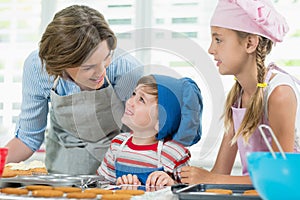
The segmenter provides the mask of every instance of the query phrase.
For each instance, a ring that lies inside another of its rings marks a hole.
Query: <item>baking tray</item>
[[[129,190],[133,190],[137,189],[147,191],[149,191],[147,188],[149,187],[150,191],[151,192],[145,192],[145,194],[137,196],[133,196],[131,199],[137,200],[152,199],[168,199],[170,198],[165,198],[166,192],[171,192],[170,187],[171,186],[165,187],[147,186],[142,186],[144,185],[139,186],[135,185],[117,185],[119,186],[114,185],[110,185],[105,187],[105,189],[110,190],[123,190],[121,189]],[[5,194],[0,192],[0,200],[4,199],[7,200],[64,200],[69,199],[66,197],[66,193],[61,197],[34,197],[33,198],[31,190],[27,195],[21,195]],[[89,199],[92,200],[101,200],[102,195],[98,194],[95,199]],[[161,198],[156,198],[158,194]]]
[[[254,189],[253,185],[241,184],[198,184],[194,185],[178,184],[179,185],[174,185],[170,188],[174,194],[177,194],[179,199],[182,200],[203,200],[201,199],[210,200],[261,200],[263,199],[259,196],[251,196],[243,195],[243,192],[247,190],[252,190]],[[207,189],[225,189],[232,190],[233,194],[229,195],[221,194],[208,193],[204,191]]]
[[[37,184],[55,186],[75,186],[84,188],[91,187],[100,187],[104,185],[108,185],[110,183],[109,182],[105,180],[103,176],[93,175],[81,175],[75,176],[64,174],[48,174],[44,175],[39,175],[23,176],[19,176],[8,178],[1,178],[0,183],[1,183],[1,187],[6,187],[11,186],[18,187],[28,185],[32,185]]]

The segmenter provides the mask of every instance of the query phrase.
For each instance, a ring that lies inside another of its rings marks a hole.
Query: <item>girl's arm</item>
[[[295,136],[295,125],[297,106],[297,101],[296,96],[293,90],[290,86],[286,85],[282,85],[275,88],[271,94],[268,100],[268,108],[269,124],[278,140],[280,144],[285,152],[291,152],[293,151]],[[279,151],[275,143],[273,141],[272,146],[275,151]]]
[[[232,183],[241,184],[251,184],[250,176],[231,176],[230,174],[236,157],[237,151],[237,144],[231,145],[231,140],[233,136],[234,132],[232,127],[228,133],[224,135],[219,151],[216,162],[213,168],[210,172],[204,169],[197,167],[183,167],[181,171],[181,179],[182,183],[194,184],[205,183],[229,184],[234,184]]]
[[[202,168],[198,167],[183,167],[181,173],[181,181],[182,183],[193,184],[198,184],[202,183],[211,184],[251,184],[251,180],[249,176],[235,176],[220,174],[210,172]]]
[[[237,145],[236,143],[232,145],[231,146],[231,141],[234,135],[233,127],[232,126],[228,132],[224,134],[223,138],[218,154],[216,161],[212,170],[211,171],[211,172],[219,174],[230,174],[232,170],[236,156],[237,152]]]

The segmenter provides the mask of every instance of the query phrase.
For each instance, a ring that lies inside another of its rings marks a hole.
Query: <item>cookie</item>
[[[258,192],[255,190],[247,190],[245,191],[244,191],[243,195],[250,196],[259,196]]]
[[[11,167],[10,166],[6,166],[4,169],[2,176],[2,178],[6,178],[15,177],[17,175],[15,171],[10,169]]]
[[[100,195],[107,194],[113,194],[113,191],[112,190],[108,190],[97,188],[91,188],[84,190],[84,193],[89,193],[102,194]]]
[[[34,169],[30,169],[30,172],[33,174],[48,174],[48,172],[46,168],[32,168]]]
[[[31,176],[32,174],[30,170],[15,170],[13,171],[17,174],[15,175],[26,176]]]
[[[143,190],[117,190],[116,189],[115,194],[129,194],[134,196],[138,195],[142,195],[146,192]]]
[[[73,192],[69,193],[65,196],[68,198],[84,199],[93,199],[97,197],[97,194],[96,193],[80,192]]]
[[[15,170],[11,169],[11,166],[5,166],[2,176],[4,178],[14,177],[18,175],[22,175],[22,176],[26,175],[24,176],[32,175],[31,171],[25,170]]]
[[[26,189],[31,190],[51,190],[54,188],[52,186],[42,185],[29,185],[25,186]]]
[[[105,194],[101,196],[101,200],[130,200],[132,196],[133,195],[127,194]]]
[[[54,190],[61,191],[65,193],[76,192],[82,192],[82,189],[77,187],[60,186],[56,186],[58,187],[54,187]]]
[[[231,195],[233,193],[232,190],[222,189],[206,189],[205,192],[213,193],[220,194],[226,194]]]
[[[22,162],[16,163],[8,163],[5,165],[5,169],[6,173],[5,172],[5,177],[11,177],[19,175],[24,175],[41,174],[46,174],[48,173],[44,163],[36,160],[29,163]]]
[[[1,189],[1,193],[9,194],[22,195],[27,195],[29,191],[27,189],[21,188],[16,188],[6,187],[8,188],[3,188]]]
[[[37,197],[62,197],[64,193],[62,191],[54,190],[36,190],[32,191],[32,196]]]

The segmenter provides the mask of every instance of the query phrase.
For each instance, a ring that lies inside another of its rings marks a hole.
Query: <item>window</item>
[[[197,38],[198,33],[196,32],[174,32],[173,34],[172,32],[172,37],[175,38],[187,38],[185,37],[193,38]]]
[[[197,17],[187,17],[183,18],[172,18],[172,23],[175,24],[192,24],[197,23],[198,19]]]
[[[30,1],[22,0],[0,0],[0,78],[0,89],[1,93],[0,98],[0,103],[2,108],[0,111],[0,127],[11,128],[14,124],[21,108],[13,107],[16,101],[19,105],[21,101],[21,83],[23,63],[27,55],[36,48],[40,37],[41,11],[41,0],[34,0]]]
[[[108,19],[108,23],[111,25],[128,25],[132,24],[132,20],[130,19]]]

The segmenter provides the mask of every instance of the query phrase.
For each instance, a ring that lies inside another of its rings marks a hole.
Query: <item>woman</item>
[[[72,5],[58,12],[46,29],[39,44],[39,51],[35,51],[29,55],[24,64],[23,81],[23,100],[14,138],[7,145],[9,152],[7,162],[19,162],[28,158],[39,148],[44,140],[44,133],[47,127],[48,103],[51,102],[50,117],[50,125],[46,143],[46,157],[45,161],[48,171],[52,173],[83,174],[94,174],[100,164],[112,138],[120,132],[121,126],[121,118],[124,111],[124,102],[129,98],[142,71],[132,69],[138,69],[139,64],[134,58],[127,55],[113,59],[113,55],[117,42],[115,35],[109,27],[102,14],[95,10],[86,6]]]

